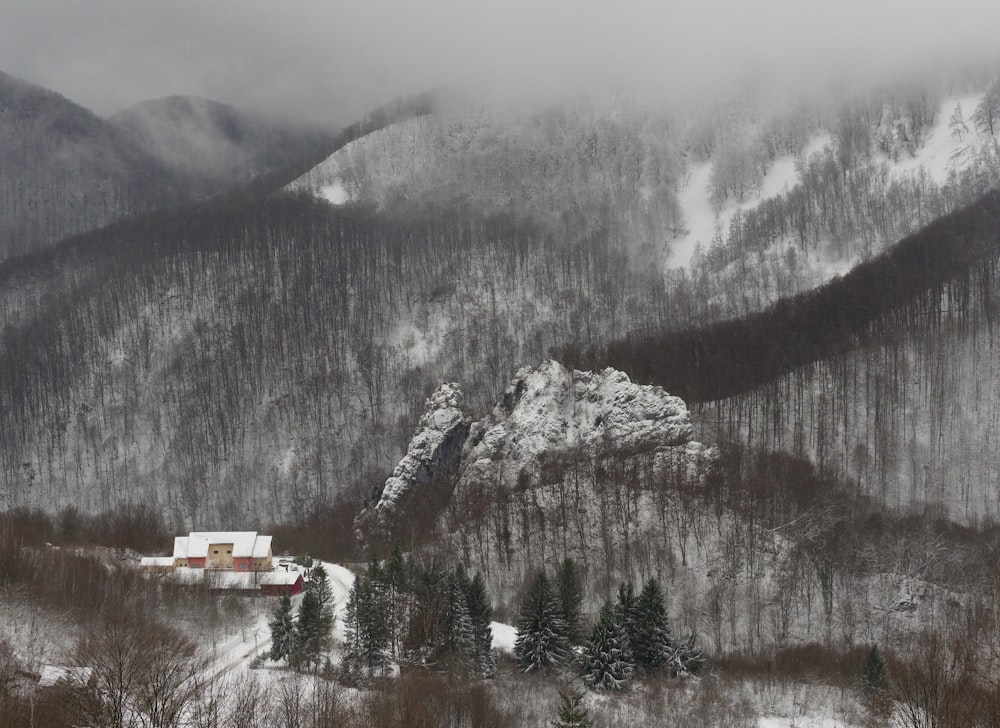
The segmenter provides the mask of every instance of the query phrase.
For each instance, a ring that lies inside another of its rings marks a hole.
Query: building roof
[[[252,554],[253,558],[265,558],[268,556],[271,546],[272,536],[258,535],[255,540]]]
[[[258,583],[262,585],[292,585],[299,581],[302,577],[301,573],[297,572],[289,572],[282,570],[267,572],[263,572],[259,574]]]
[[[233,544],[232,557],[253,557],[255,548],[255,543],[258,538],[256,531],[233,531],[231,532],[191,532],[188,538],[192,541],[197,540],[205,542],[205,554],[191,554],[196,556],[207,555],[209,545],[216,544]]]
[[[272,537],[268,535],[259,535],[254,531],[234,531],[228,532],[192,532],[187,536],[181,536],[175,537],[173,559],[202,558],[207,556],[211,545],[222,544],[232,544],[232,557],[237,558],[266,558],[271,548]]]

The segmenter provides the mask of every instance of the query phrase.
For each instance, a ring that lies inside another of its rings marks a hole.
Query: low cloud
[[[574,88],[592,83],[633,83],[648,92],[669,96],[741,81],[748,74],[800,84],[841,75],[876,80],[906,71],[932,73],[941,66],[995,60],[995,29],[1000,27],[1000,4],[993,0],[905,1],[901,0],[674,0],[506,0],[497,3],[474,0],[355,0],[172,0],[165,2],[135,0],[0,0],[0,69],[53,89],[104,115],[143,100],[173,94],[201,95],[257,110],[343,125],[392,97],[450,83],[486,78],[535,89]]]

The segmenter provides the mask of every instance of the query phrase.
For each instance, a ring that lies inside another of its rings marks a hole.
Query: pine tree
[[[594,722],[590,719],[588,710],[582,704],[582,695],[576,691],[571,691],[567,693],[560,692],[561,705],[558,710],[558,717],[552,724],[552,728],[593,728]]]
[[[393,658],[398,660],[402,649],[402,629],[409,604],[407,596],[410,580],[410,568],[403,556],[398,543],[394,548],[383,570],[386,586],[386,597],[388,608],[387,615],[390,638],[391,651]]]
[[[332,591],[325,568],[319,561],[312,570],[311,577],[308,587],[310,590],[315,591],[322,609],[332,611],[333,597]]]
[[[441,642],[436,650],[439,659],[446,663],[451,670],[460,673],[467,673],[472,666],[475,650],[475,643],[472,619],[469,613],[466,586],[461,573],[455,573],[447,581],[447,597],[442,611],[440,628]]]
[[[315,670],[331,647],[332,609],[330,604],[324,605],[322,601],[322,589],[313,587],[306,590],[299,608],[298,616],[295,626],[293,648],[289,655],[289,663],[298,670]]]
[[[568,642],[572,645],[578,644],[582,640],[581,629],[581,613],[583,598],[583,589],[578,567],[575,561],[570,558],[566,558],[561,565],[556,577],[557,586],[562,610],[562,617],[566,627],[566,634]]]
[[[390,633],[387,622],[385,604],[380,586],[364,576],[358,576],[352,587],[346,607],[344,622],[345,628],[344,665],[345,672],[351,677],[370,678],[385,667],[388,663],[387,653],[390,645]]]
[[[518,634],[515,644],[515,657],[518,668],[527,672],[559,663],[566,659],[568,652],[568,647],[565,637],[565,626],[562,620],[562,612],[558,597],[545,573],[541,572],[533,582],[521,606],[518,624]]]
[[[477,572],[466,588],[466,598],[473,631],[474,668],[480,676],[489,678],[496,676],[496,662],[492,650],[492,608],[487,598],[484,581],[481,575]]]
[[[287,592],[281,596],[279,604],[269,624],[272,637],[272,643],[270,655],[273,661],[279,661],[289,657],[295,646],[295,625],[292,615],[290,597]]]
[[[618,600],[615,607],[619,621],[625,630],[631,643],[638,639],[637,627],[638,621],[637,599],[636,599],[632,582],[628,581],[620,584],[618,592]]]
[[[404,591],[408,580],[408,575],[409,571],[408,566],[402,554],[399,544],[396,544],[385,566],[384,571],[386,582],[397,590]]]
[[[884,659],[879,650],[877,645],[873,645],[867,657],[863,666],[861,681],[863,691],[870,696],[876,696],[885,692],[886,686],[886,668]]]
[[[587,686],[594,690],[623,690],[632,676],[634,665],[627,635],[618,617],[616,610],[609,604],[605,604],[585,648],[583,679]]]
[[[664,597],[658,581],[653,578],[647,582],[635,603],[633,629],[630,639],[635,662],[647,671],[653,671],[668,661],[675,650],[675,644],[670,632]]]
[[[434,562],[415,568],[412,580],[412,608],[409,612],[405,640],[404,644],[409,654],[417,659],[434,659],[434,655],[442,641],[441,631],[443,622],[443,614],[447,607],[448,585],[451,575]]]

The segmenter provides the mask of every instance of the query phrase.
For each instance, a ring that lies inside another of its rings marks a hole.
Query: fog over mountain
[[[259,0],[202,2],[138,3],[114,0],[88,2],[3,0],[0,4],[0,68],[64,94],[104,116],[148,98],[190,93],[261,111],[282,112],[329,123],[347,124],[390,97],[465,79],[497,78],[514,88],[565,89],[585,83],[634,83],[672,97],[678,90],[703,90],[724,82],[739,83],[748,75],[800,83],[804,79],[890,75],[906,69],[924,76],[944,61],[977,61],[998,53],[990,35],[1000,24],[1000,5],[989,0],[923,0],[917,3],[891,0],[802,3],[794,0],[628,1],[620,3],[560,0],[490,3],[436,0],[418,3],[298,0],[276,3]]]
[[[0,728],[18,726],[571,728],[666,725],[712,728],[1000,728],[1000,53],[998,0],[424,0],[209,0],[0,0]]]

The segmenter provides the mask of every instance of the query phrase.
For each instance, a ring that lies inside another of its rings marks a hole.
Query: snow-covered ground
[[[694,165],[689,169],[678,198],[687,231],[672,241],[668,267],[688,267],[698,244],[705,250],[712,245],[717,235],[727,236],[732,216],[739,210],[746,211],[752,209],[765,200],[783,194],[800,182],[796,156],[784,155],[770,163],[758,189],[741,202],[729,201],[718,210],[712,203],[712,185],[713,163],[709,161]],[[810,141],[803,152],[807,158],[812,153],[822,150],[830,141],[829,134],[821,134]]]
[[[277,599],[256,597],[247,600],[251,605],[251,613],[247,621],[241,625],[239,631],[212,645],[203,645],[211,649],[212,665],[212,674],[216,677],[249,669],[256,655],[266,653],[271,647],[271,637],[269,624]],[[337,564],[316,561],[324,565],[333,596],[334,614],[335,618],[333,630],[334,646],[330,656],[334,662],[339,661],[339,650],[344,638],[343,614],[354,579],[354,574],[346,568]],[[297,611],[302,598],[302,594],[292,597],[293,612]],[[274,668],[281,667],[265,660],[264,666]]]
[[[491,649],[511,654],[513,654],[517,635],[517,631],[514,626],[498,622],[491,622],[492,638]]]
[[[687,232],[675,239],[671,245],[671,253],[668,263],[670,267],[687,267],[699,243],[704,248],[711,245],[718,229],[716,214],[711,203],[711,189],[712,163],[706,162],[693,166],[688,172],[684,186],[678,195],[678,199],[684,218]]]
[[[350,195],[342,181],[336,180],[330,184],[322,186],[318,191],[318,195],[332,204],[337,205],[342,205],[350,201]]]
[[[971,121],[972,114],[982,100],[984,93],[952,97],[941,102],[935,124],[928,133],[923,144],[913,157],[902,159],[890,165],[890,174],[895,180],[918,175],[922,169],[937,185],[943,185],[948,179],[950,173],[966,167],[973,160],[969,150],[980,147],[984,140]],[[953,129],[952,119],[959,108],[965,124]]]
[[[765,717],[761,718],[759,722],[759,728],[854,728],[849,724],[833,718],[817,716],[806,716],[793,718]]]
[[[748,211],[764,201],[782,194],[795,187],[800,180],[797,156],[785,155],[771,162],[758,190],[740,202],[730,201],[718,209],[711,203],[713,161],[693,165],[687,170],[678,198],[687,231],[672,242],[667,267],[689,267],[696,246],[708,249],[720,234],[724,238],[728,233],[730,221],[737,210]],[[912,157],[905,154],[893,159],[878,153],[870,160],[877,165],[885,165],[890,179],[898,181],[924,176],[939,186],[948,182],[951,173],[965,169],[976,159],[983,145],[988,141],[972,122],[971,117],[983,98],[983,93],[949,97],[941,101],[933,127],[926,132],[923,142]],[[830,132],[822,132],[813,136],[801,150],[801,160],[807,163],[811,157],[836,144]],[[835,266],[830,266],[831,274],[842,272]]]

